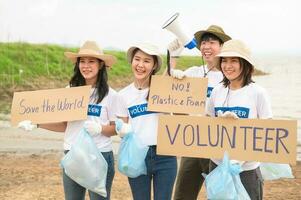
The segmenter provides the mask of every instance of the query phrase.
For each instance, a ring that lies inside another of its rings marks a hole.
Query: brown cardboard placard
[[[297,132],[297,120],[247,119],[241,119],[217,118],[176,115],[178,116],[162,115],[159,118],[157,150],[158,154],[193,157],[208,158],[222,158],[225,151],[227,151],[231,159],[247,161],[255,161],[296,164]]]
[[[148,111],[167,112],[177,113],[196,114],[204,114],[205,110],[205,105],[207,90],[208,82],[207,78],[185,78],[181,80],[177,79],[167,76],[154,75],[152,78],[148,103]]]
[[[51,123],[56,122],[67,121],[82,120],[87,118],[87,110],[88,106],[91,87],[89,86],[83,86],[79,87],[63,88],[58,89],[40,90],[34,91],[16,92],[14,93],[11,111],[11,121],[12,125],[17,125],[20,121],[27,120],[31,120],[34,124]]]

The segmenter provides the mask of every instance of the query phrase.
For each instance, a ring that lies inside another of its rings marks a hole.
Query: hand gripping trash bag
[[[211,172],[206,176],[205,181],[207,195],[207,199],[217,199],[221,200],[224,199],[230,200],[228,199],[235,200],[250,200],[250,198],[241,182],[239,174],[242,170],[240,165],[236,164],[231,164],[227,153],[225,153],[224,156],[222,163],[219,165]]]
[[[118,155],[118,170],[123,174],[131,178],[135,178],[143,174],[146,175],[147,171],[145,163],[145,158],[147,154],[149,147],[145,145],[141,144],[141,143],[136,135],[132,132],[131,132],[127,134],[123,137],[123,138],[120,145]]]
[[[289,164],[268,163],[261,163],[260,166],[261,173],[264,180],[274,180],[282,178],[294,178],[291,168],[289,165]]]
[[[82,186],[89,190],[99,194],[104,197],[108,196],[107,195],[106,190],[106,181],[108,166],[106,161],[97,147],[92,138],[84,129],[82,129],[75,142],[72,146],[70,151],[64,156],[61,162],[61,166],[63,167],[66,174],[73,180]]]

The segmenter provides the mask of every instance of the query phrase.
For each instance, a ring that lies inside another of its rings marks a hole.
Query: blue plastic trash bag
[[[135,178],[141,175],[146,175],[147,171],[145,162],[145,158],[147,154],[149,147],[145,145],[142,144],[134,133],[130,132],[130,133],[126,134],[123,138],[120,145],[118,155],[118,170],[123,174],[131,178]]]
[[[251,200],[251,197],[250,199],[249,195],[246,190],[241,181],[240,176],[239,174],[235,174],[235,175],[233,174],[232,176],[236,192],[237,192],[237,196],[236,200]]]
[[[205,181],[207,195],[207,199],[221,199],[219,200],[225,199],[230,200],[228,199],[235,200],[250,200],[250,198],[244,187],[241,182],[239,174],[242,170],[240,165],[236,164],[231,164],[227,153],[224,154],[223,162],[219,165],[211,172],[206,176]]]
[[[104,197],[108,196],[107,195],[106,190],[106,181],[108,166],[106,161],[100,151],[97,147],[92,138],[84,129],[82,129],[75,142],[72,146],[70,151],[64,156],[61,162],[61,166],[63,167],[66,174],[73,180],[82,186],[89,190],[99,194]]]
[[[261,173],[264,180],[274,180],[282,178],[294,178],[291,167],[290,168],[289,164],[268,163],[267,163],[261,163],[260,166]]]

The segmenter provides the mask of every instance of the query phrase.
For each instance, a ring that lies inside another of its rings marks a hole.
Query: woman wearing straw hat
[[[177,162],[175,156],[165,156],[157,155],[156,151],[157,139],[157,130],[159,113],[149,112],[147,110],[147,101],[149,94],[149,88],[151,80],[151,76],[158,72],[162,64],[162,60],[156,46],[147,43],[143,43],[131,47],[128,49],[127,54],[128,61],[131,65],[135,81],[117,93],[116,116],[126,122],[121,127],[131,125],[133,131],[142,144],[150,146],[145,159],[147,171],[147,175],[141,175],[135,178],[128,178],[134,200],[147,200],[151,199],[151,184],[153,180],[154,200],[171,200],[172,192],[177,170]],[[121,130],[117,132],[122,136],[127,132],[122,127]]]
[[[216,56],[221,59],[219,67],[223,74],[223,81],[217,86],[213,90],[208,103],[208,114],[213,117],[215,116],[235,118],[261,118],[263,119],[272,118],[272,112],[269,98],[265,89],[256,84],[252,79],[252,74],[254,70],[254,62],[251,57],[251,53],[244,43],[238,40],[230,40],[223,45],[221,52]],[[231,162],[240,164],[243,170],[240,174],[241,181],[252,200],[260,200],[263,196],[263,187],[261,174],[259,168],[259,162],[253,161],[233,161]],[[210,170],[213,170],[217,165],[221,163],[221,160],[215,159],[211,159],[210,166]]]
[[[205,61],[206,65],[204,63],[200,66],[194,66],[189,68],[184,71],[179,70],[175,69],[171,71],[171,75],[175,78],[181,79],[185,76],[190,77],[203,78],[207,77],[208,79],[207,98],[209,98],[212,90],[218,83],[222,81],[223,77],[222,73],[217,69],[218,60],[215,56],[219,53],[222,46],[224,42],[225,42],[232,38],[226,34],[221,27],[215,25],[211,25],[205,30],[201,30],[195,33],[194,35],[197,42],[197,48],[200,50],[202,58],[202,62]],[[177,178],[175,190],[174,200],[192,200],[197,199],[200,190],[204,181],[202,173],[208,173],[209,167],[209,159],[203,158],[198,158],[182,157]],[[172,56],[178,56],[182,48],[182,46],[177,39],[169,44],[168,48]],[[174,58],[170,59],[175,63]]]
[[[110,199],[110,193],[114,175],[114,161],[110,136],[115,135],[115,124],[114,126],[115,116],[112,111],[113,106],[112,103],[115,96],[116,92],[108,86],[107,79],[107,68],[112,66],[116,62],[116,58],[114,56],[104,54],[94,41],[87,41],[80,49],[78,53],[69,52],[65,52],[65,56],[74,63],[74,73],[70,81],[69,86],[74,87],[86,85],[92,85],[87,120],[76,121],[47,124],[40,124],[38,127],[59,132],[65,132],[64,143],[65,154],[70,150],[81,130],[83,126],[92,137],[98,149],[100,150],[108,165],[108,169],[106,183],[106,188],[107,196],[106,198],[94,192],[89,191],[90,200]],[[85,199],[85,195],[86,189],[67,176],[63,169],[63,181],[65,197],[66,200],[80,200]]]

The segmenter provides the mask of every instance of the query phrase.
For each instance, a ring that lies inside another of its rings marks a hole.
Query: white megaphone
[[[197,44],[195,38],[191,39],[187,37],[183,30],[181,28],[177,20],[179,13],[176,13],[163,24],[162,29],[166,29],[175,35],[180,41],[183,45],[184,44],[185,49],[186,48],[191,49],[195,48]]]

